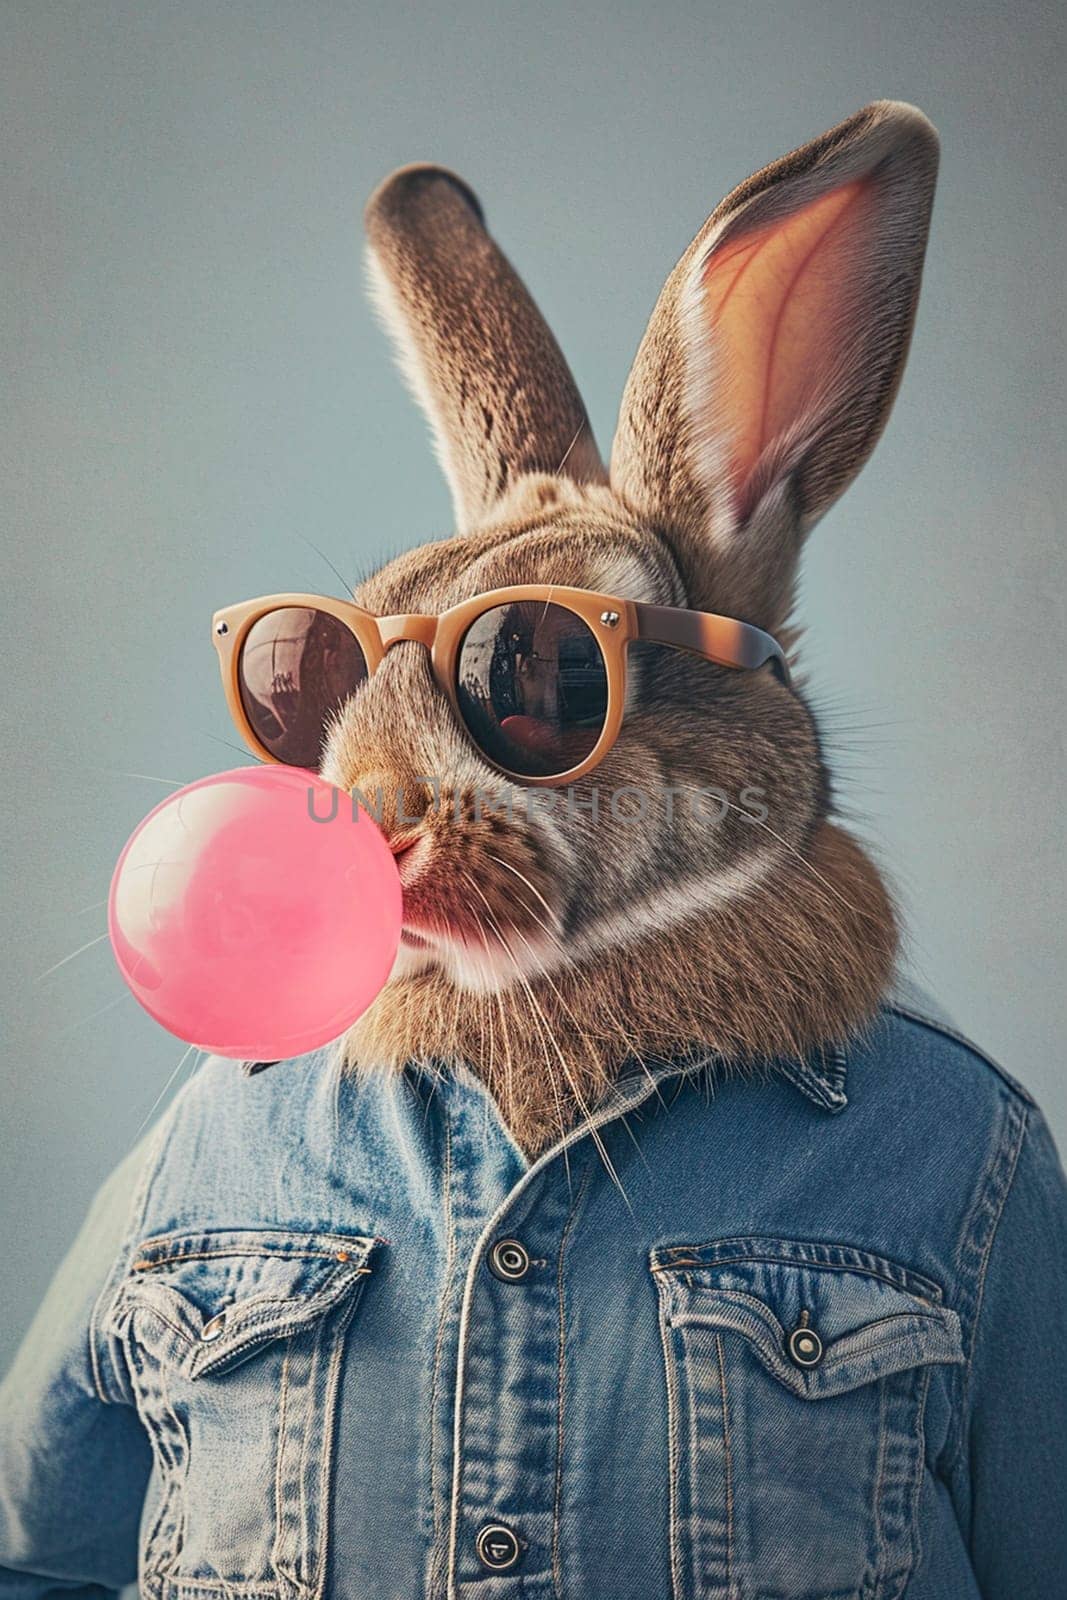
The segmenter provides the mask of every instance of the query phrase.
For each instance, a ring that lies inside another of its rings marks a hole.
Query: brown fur
[[[396,981],[349,1037],[352,1060],[401,1068],[407,1061],[473,1063],[484,1078],[516,1140],[532,1156],[589,1113],[625,1062],[635,1059],[651,1064],[713,1053],[727,1070],[754,1070],[776,1056],[796,1060],[821,1044],[845,1043],[873,1015],[891,974],[897,945],[892,906],[877,872],[853,840],[832,824],[823,823],[805,853],[787,862],[773,884],[754,899],[699,917],[650,939],[611,952],[595,965],[575,965],[510,996],[460,994],[436,971]]]
[[[484,229],[479,202],[462,180],[433,166],[411,165],[392,175],[368,202],[365,219],[376,300],[388,328],[396,335],[404,371],[433,424],[439,454],[454,495],[458,524],[466,529],[487,514],[516,478],[526,472],[566,470],[576,481],[602,480],[605,475],[581,398],[557,343],[536,310],[524,285]]]
[[[394,977],[348,1038],[348,1057],[365,1069],[466,1061],[484,1076],[518,1142],[533,1155],[587,1114],[624,1063],[714,1055],[742,1070],[848,1038],[872,1016],[892,972],[898,935],[890,899],[874,866],[832,820],[832,789],[813,716],[799,687],[648,646],[632,649],[627,714],[616,746],[553,812],[485,764],[434,682],[423,646],[398,645],[330,729],[321,770],[337,785],[384,796],[383,826],[404,854],[406,945]],[[607,485],[571,377],[525,290],[482,226],[480,208],[459,180],[429,168],[407,169],[380,189],[369,210],[371,241],[392,324],[444,455],[462,533],[400,556],[363,585],[356,598],[378,614],[437,612],[474,594],[515,583],[560,583],[662,604],[698,604],[782,629],[788,619],[801,536],[861,463],[884,420],[908,345],[932,186],[933,130],[912,109],[878,105],[734,191],[683,259],[655,313],[628,387]],[[715,265],[702,255],[754,205],[761,227],[859,175],[866,187],[849,223],[858,237],[836,235],[826,274],[843,272],[842,315],[811,336],[839,342],[827,369],[841,387],[812,397],[772,353],[775,416],[796,391],[784,430],[768,435],[743,484],[731,475],[730,389],[714,390],[715,331],[694,295]]]

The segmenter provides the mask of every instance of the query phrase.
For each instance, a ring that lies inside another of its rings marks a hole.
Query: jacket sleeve
[[[960,1465],[966,1477],[971,1558],[984,1600],[1044,1600],[1067,1593],[1067,1187],[1052,1138],[1039,1110],[1031,1107],[1014,1174],[988,1255],[971,1358],[968,1431]]]
[[[0,1390],[0,1600],[36,1600],[50,1594],[102,1596],[136,1579],[138,1526],[151,1466],[150,1448],[133,1407],[121,1402],[119,1383],[106,1344],[96,1336],[95,1312],[125,1266],[126,1234],[147,1153],[141,1144],[113,1174],[98,1195],[78,1239],[57,1274]]]

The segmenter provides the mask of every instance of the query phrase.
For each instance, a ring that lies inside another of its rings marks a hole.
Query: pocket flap
[[[253,1355],[260,1346],[309,1325],[363,1285],[377,1240],[370,1236],[276,1230],[246,1229],[159,1235],[142,1242],[109,1315],[109,1329],[119,1337],[132,1322],[139,1342],[150,1347],[155,1357],[193,1380],[228,1369]]]
[[[850,1247],[814,1242],[748,1238],[655,1250],[651,1261],[669,1327],[706,1328],[741,1336],[770,1375],[799,1398],[819,1400],[910,1368],[938,1363],[960,1363],[964,1360],[958,1316],[942,1304],[940,1287],[894,1262]],[[791,1336],[808,1329],[815,1336],[791,1354]]]

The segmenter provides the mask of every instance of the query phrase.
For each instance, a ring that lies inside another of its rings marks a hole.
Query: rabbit
[[[1067,1315],[1065,1188],[1048,1128],[1027,1092],[921,1002],[893,996],[899,921],[878,867],[841,825],[816,717],[795,671],[794,588],[803,537],[859,470],[887,417],[912,331],[938,155],[934,130],[911,107],[878,102],[746,182],[715,211],[668,280],[637,353],[607,467],[562,356],[461,180],[433,166],[406,167],[381,186],[367,208],[372,282],[451,483],[458,531],[393,559],[347,598],[265,596],[216,613],[212,627],[234,723],[259,755],[321,774],[379,817],[404,887],[403,941],[388,983],[342,1040],[275,1064],[206,1060],[104,1187],[0,1391],[0,1594],[16,1600],[114,1592],[135,1573],[146,1597],[587,1596],[1018,1596],[1063,1593],[1063,1389],[1055,1330]]]
[[[433,678],[426,649],[412,641],[390,650],[376,673],[340,708],[323,740],[321,774],[342,789],[383,796],[382,825],[397,851],[405,898],[405,936],[390,982],[344,1041],[352,1067],[464,1061],[484,1078],[519,1146],[533,1157],[586,1116],[626,1062],[715,1056],[725,1070],[749,1071],[848,1039],[868,1024],[891,980],[898,952],[898,916],[879,869],[840,824],[816,717],[801,684],[644,644],[632,647],[625,720],[605,760],[553,802],[498,773],[480,754]],[[530,583],[572,586],[624,599],[721,613],[768,630],[795,657],[794,590],[804,537],[850,483],[882,432],[901,377],[915,315],[938,161],[937,133],[917,108],[876,102],[742,183],[714,210],[667,280],[636,353],[607,466],[563,356],[522,283],[486,229],[480,202],[460,178],[434,165],[408,165],[384,181],[365,209],[371,291],[433,436],[453,499],[457,532],[399,555],[357,587],[355,601],[377,615],[436,613],[491,588]]]

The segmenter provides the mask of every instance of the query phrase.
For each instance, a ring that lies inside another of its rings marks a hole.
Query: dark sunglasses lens
[[[595,748],[605,723],[608,698],[607,668],[598,643],[585,621],[561,605],[541,601],[521,601],[484,612],[464,636],[459,655],[457,692],[461,712],[474,741],[495,763],[520,776],[558,776],[583,762]]]
[[[359,642],[344,624],[325,611],[287,606],[268,613],[254,623],[243,642],[238,673],[239,688],[243,707],[258,741],[281,763],[307,768],[317,768],[321,758],[324,733],[331,718],[367,678],[367,665]]]

